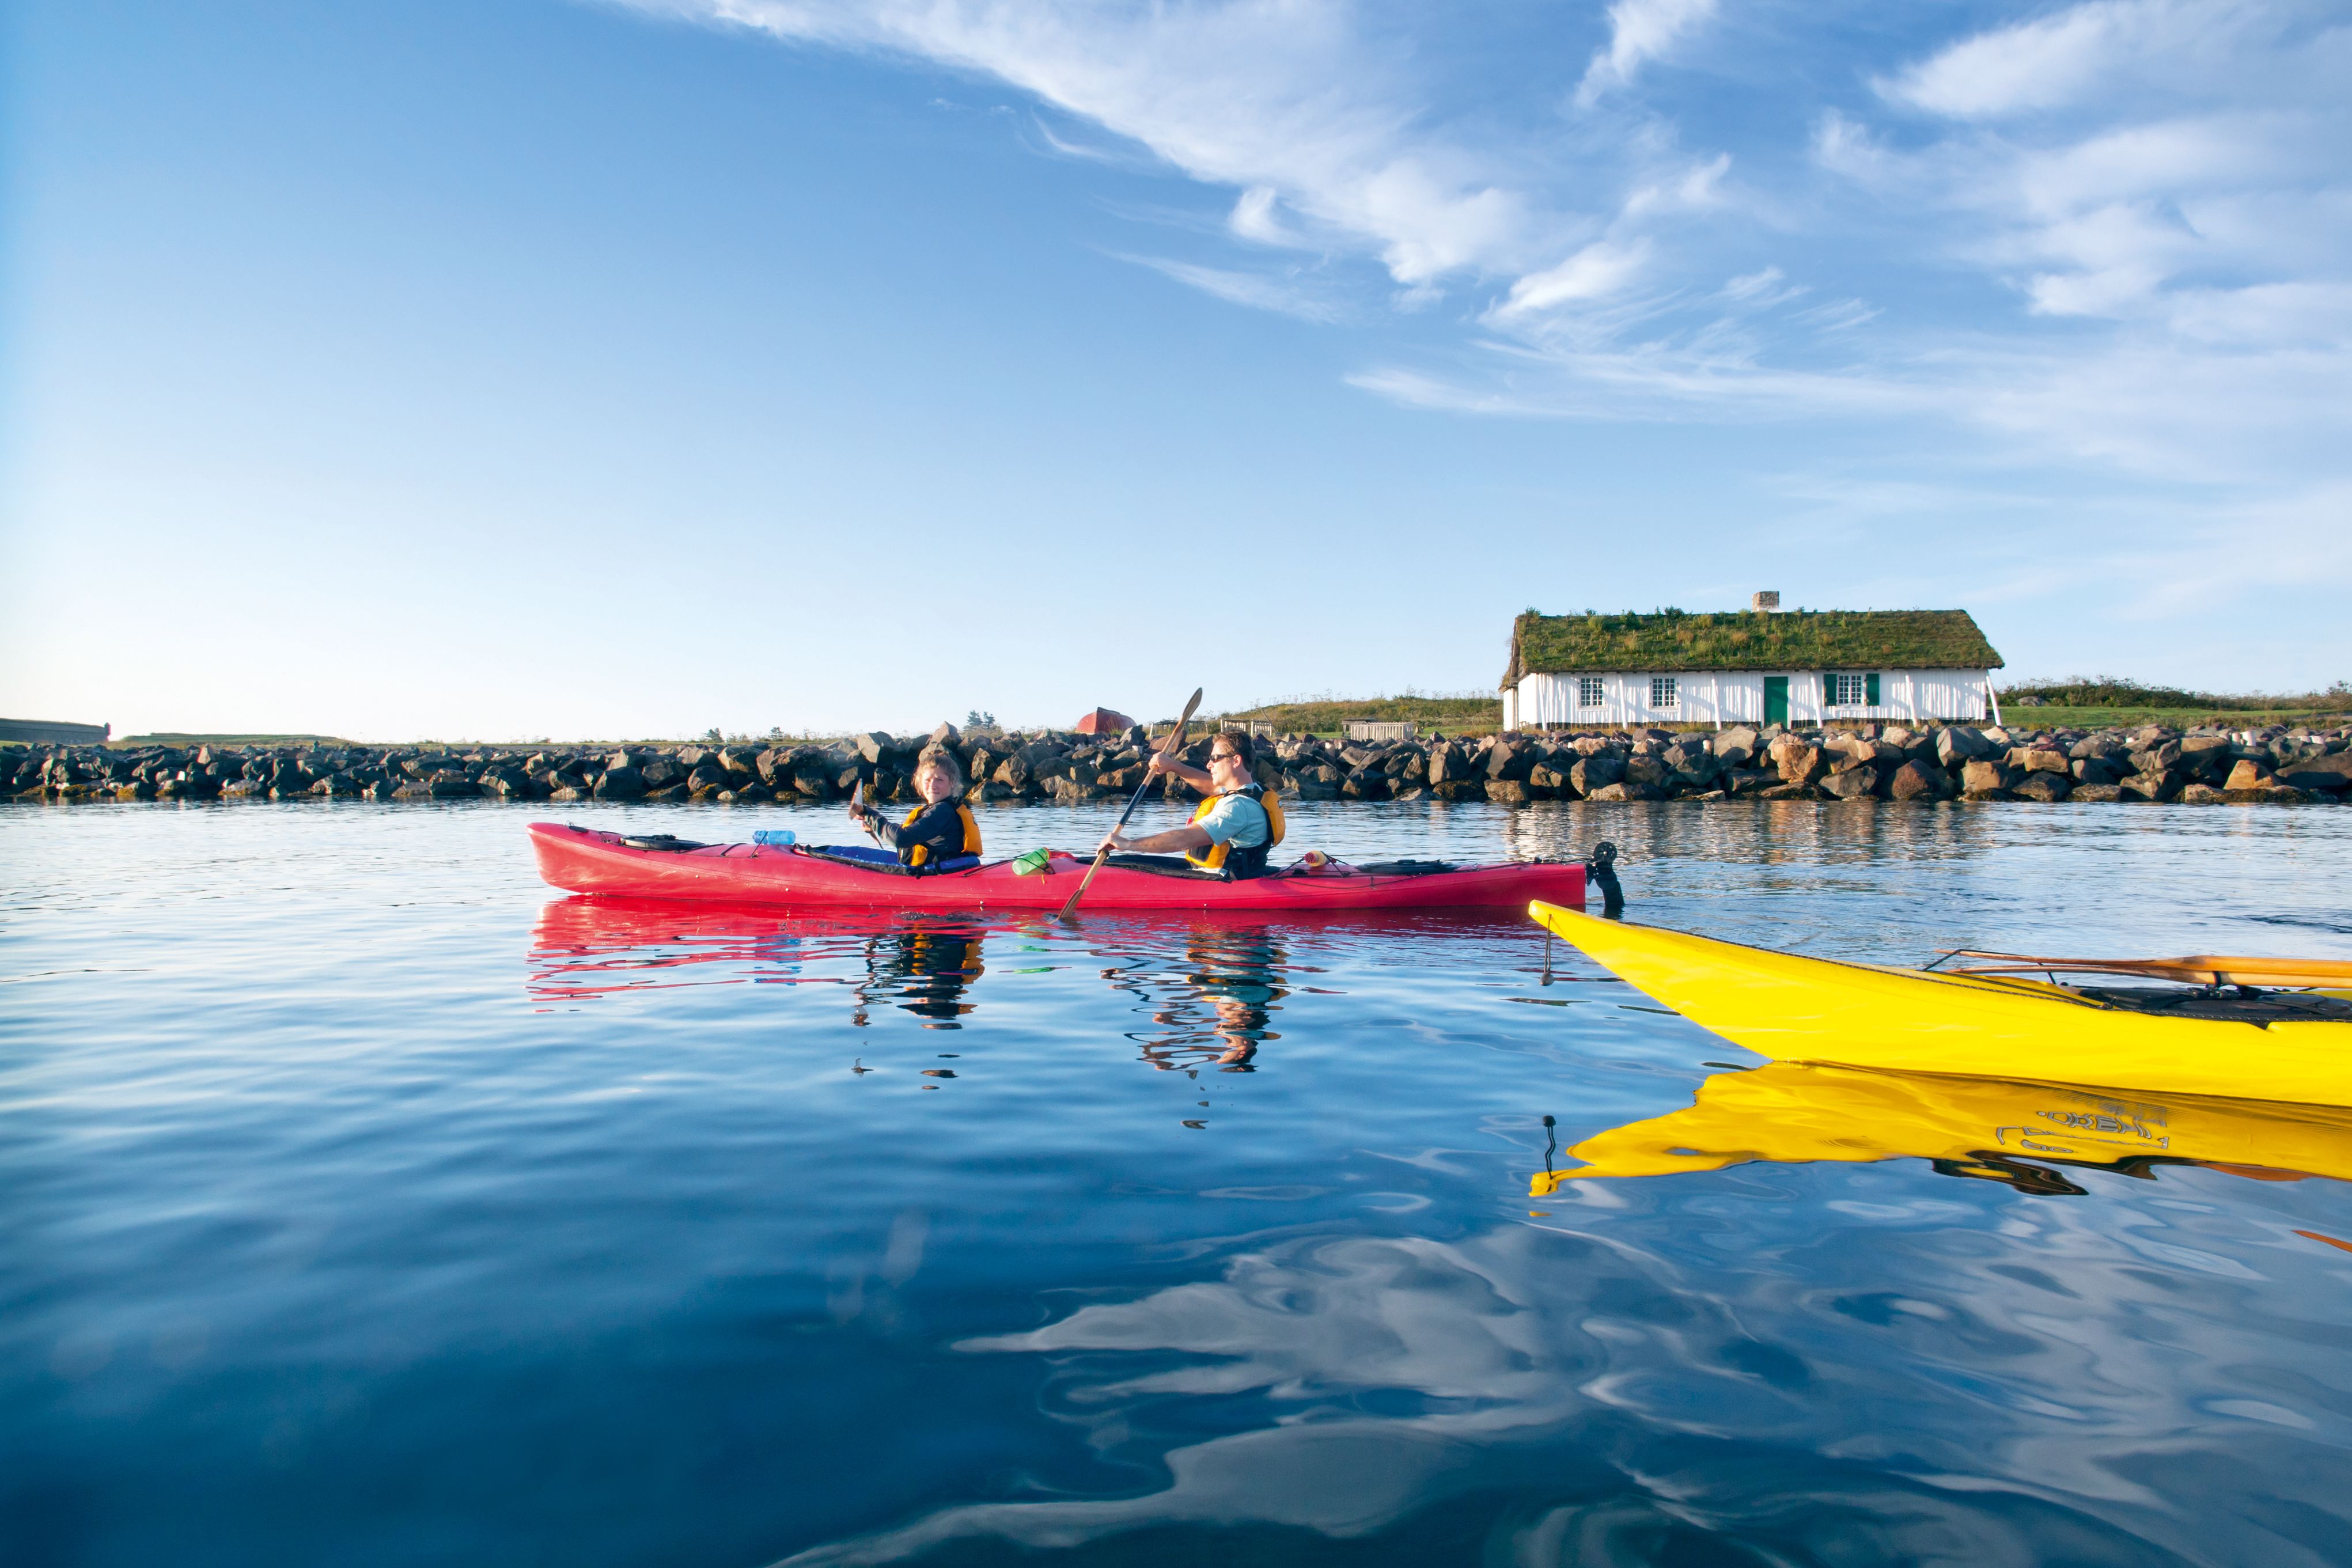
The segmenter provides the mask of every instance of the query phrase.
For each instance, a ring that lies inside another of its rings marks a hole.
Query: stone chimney
[[[1777,591],[1758,591],[1752,595],[1751,611],[1760,613],[1777,612],[1780,606],[1780,594]]]

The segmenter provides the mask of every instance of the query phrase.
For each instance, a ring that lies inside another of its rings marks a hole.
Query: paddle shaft
[[[1147,767],[1145,778],[1141,781],[1106,842],[1100,848],[1078,887],[1060,912],[1061,918],[1067,919],[1073,916],[1092,880],[1111,852],[1108,839],[1123,830],[1151,784],[1151,774]],[[1162,758],[1171,756],[1180,747],[1187,726],[1202,698],[1202,689],[1196,689],[1159,753]]]
[[[853,789],[852,809],[858,814],[859,820],[877,847],[882,847],[879,836],[867,818],[871,815],[865,809],[863,796],[864,785],[861,780]]]
[[[2352,963],[2336,961],[2204,954],[2151,960],[2109,960],[2050,957],[1954,949],[1945,956],[2000,962],[1956,966],[1942,973],[1991,974],[2009,973],[2103,973],[2168,980],[2191,984],[2247,984],[2274,988],[2341,986],[2352,984]]]

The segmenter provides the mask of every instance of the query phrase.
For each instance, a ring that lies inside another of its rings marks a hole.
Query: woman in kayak
[[[896,851],[899,864],[916,871],[938,868],[940,863],[982,854],[982,838],[975,818],[961,798],[964,788],[961,770],[951,753],[937,750],[924,752],[911,782],[922,803],[896,826],[881,818],[860,802],[850,805],[851,816],[886,847]]]
[[[1115,829],[1104,841],[1111,850],[1147,854],[1177,851],[1195,869],[1215,871],[1234,880],[1264,875],[1271,848],[1285,836],[1279,803],[1254,780],[1254,752],[1248,735],[1222,731],[1212,738],[1205,772],[1155,752],[1149,772],[1172,773],[1207,796],[1186,826],[1129,840]]]

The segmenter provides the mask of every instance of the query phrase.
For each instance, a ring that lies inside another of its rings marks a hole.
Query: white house
[[[1501,684],[1504,729],[1673,724],[1780,723],[1799,725],[1867,720],[1906,722],[1999,720],[1990,673],[2003,664],[1967,611],[1778,612],[1776,595],[1758,595],[1759,608],[1747,613],[1520,616],[1513,627],[1510,664]]]

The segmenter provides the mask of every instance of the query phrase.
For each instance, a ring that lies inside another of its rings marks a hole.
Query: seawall
[[[1484,800],[1516,805],[1537,800],[1801,799],[2340,804],[2352,785],[2352,729],[2039,731],[2012,727],[1868,725],[1833,731],[1735,728],[1706,734],[1646,731],[1521,732],[1365,742],[1294,736],[1257,742],[1259,782],[1293,797],[1316,800]],[[954,754],[975,804],[1117,798],[1140,784],[1150,742],[1140,729],[1104,737],[1052,731],[961,734],[945,724],[927,737],[872,733],[834,741],[773,744],[488,747],[198,747],[0,746],[0,793],[19,803],[182,800],[247,802],[326,797],[410,802],[455,798],[730,804],[840,801],[860,784],[879,802],[911,801],[911,773],[926,748]],[[1205,752],[1205,736],[1187,748],[1196,763]]]

